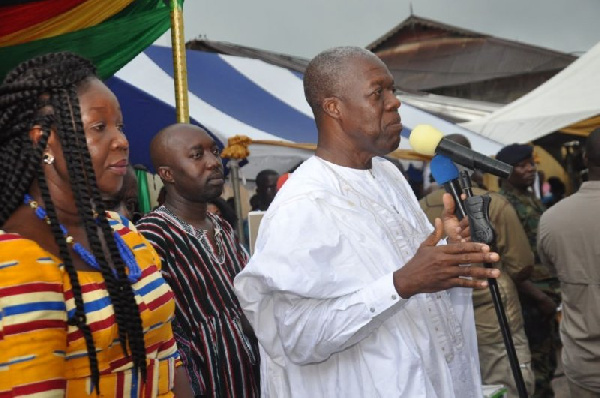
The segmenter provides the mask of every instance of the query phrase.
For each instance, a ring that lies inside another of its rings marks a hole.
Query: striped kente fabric
[[[19,235],[0,232],[0,397],[86,397],[90,392],[90,368],[85,341],[80,330],[66,323],[68,315],[74,313],[74,300],[68,275],[61,262],[31,240],[25,239]],[[132,361],[124,355],[119,342],[113,308],[101,274],[95,271],[78,271],[88,324],[91,328],[97,352],[100,374],[100,394],[109,397],[171,397],[175,367],[181,365],[171,326],[175,305],[172,292],[160,273],[160,261],[151,246],[129,221],[114,213],[108,213],[112,227],[121,235],[132,250],[142,270],[142,278],[133,285],[143,324],[148,363],[148,375],[144,384],[138,373],[132,371]],[[90,396],[96,396],[95,390]]]
[[[162,273],[174,292],[177,305],[173,325],[174,333],[195,394],[210,397],[259,397],[259,362],[257,345],[246,336],[242,329],[242,312],[233,288],[233,280],[247,262],[248,254],[235,236],[231,227],[221,217],[207,213],[215,228],[215,245],[207,239],[203,232],[180,220],[165,207],[163,206],[144,216],[136,226],[154,246],[162,261]]]

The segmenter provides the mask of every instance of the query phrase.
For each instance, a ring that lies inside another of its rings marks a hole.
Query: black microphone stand
[[[489,218],[489,206],[491,199],[488,195],[474,196],[471,188],[472,184],[468,172],[462,171],[460,175],[461,184],[467,197],[464,203],[464,207],[469,220],[469,224],[471,233],[471,239],[476,242],[485,243],[495,250],[495,233],[491,225]],[[489,278],[488,281],[490,291],[509,360],[511,369],[515,380],[519,398],[527,398],[527,393],[526,389],[507,318],[503,305],[497,281],[495,278]],[[484,263],[485,268],[492,268],[492,263]]]

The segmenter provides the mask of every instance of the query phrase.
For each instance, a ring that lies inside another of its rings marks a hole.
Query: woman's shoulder
[[[61,283],[62,279],[63,267],[58,260],[32,240],[15,233],[10,233],[0,230],[0,286],[16,285],[33,282],[54,282]]]
[[[51,256],[48,252],[41,248],[38,243],[19,234],[7,232],[0,230],[0,263],[6,258],[13,257],[44,255]]]
[[[0,243],[5,242],[9,242],[16,243],[21,240],[26,240],[20,235],[15,233],[11,233],[0,230]]]

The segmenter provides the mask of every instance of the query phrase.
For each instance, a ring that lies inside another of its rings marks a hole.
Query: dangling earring
[[[47,152],[43,154],[43,162],[49,165],[53,164],[53,163],[55,159],[53,155]]]

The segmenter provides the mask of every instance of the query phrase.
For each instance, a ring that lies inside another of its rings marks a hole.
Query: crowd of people
[[[203,128],[188,124],[173,124],[155,133],[149,152],[155,170],[163,184],[158,207],[143,215],[136,206],[137,183],[118,99],[96,75],[92,63],[72,53],[51,53],[27,60],[9,72],[0,87],[0,177],[2,208],[0,214],[0,396],[265,397],[482,397],[482,384],[502,384],[510,397],[519,395],[488,287],[492,279],[499,287],[521,372],[529,397],[551,397],[558,345],[562,345],[562,363],[571,394],[579,398],[600,397],[600,310],[600,269],[597,265],[594,217],[600,178],[600,128],[589,135],[585,150],[589,179],[576,194],[565,198],[558,185],[548,208],[532,192],[536,171],[531,145],[515,144],[504,147],[495,158],[513,166],[513,174],[501,181],[499,193],[476,185],[473,194],[491,197],[489,216],[497,236],[494,245],[473,242],[467,218],[457,218],[454,198],[439,188],[418,199],[399,166],[384,157],[399,146],[402,125],[393,77],[384,63],[372,53],[359,47],[338,47],[321,52],[308,65],[303,79],[306,99],[313,112],[319,135],[315,154],[285,175],[265,169],[256,177],[256,193],[250,200],[251,209],[265,212],[251,258],[245,240],[236,233],[237,215],[222,195],[226,177],[217,143]],[[469,147],[464,136],[447,137]],[[560,326],[555,312],[562,306]]]

